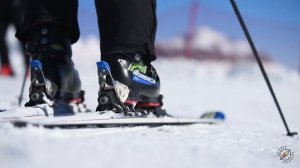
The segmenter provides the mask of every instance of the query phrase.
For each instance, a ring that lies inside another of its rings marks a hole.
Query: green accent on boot
[[[130,65],[129,70],[129,71],[133,72],[135,70],[139,70],[140,72],[145,74],[147,69],[147,66],[142,63],[134,63]]]

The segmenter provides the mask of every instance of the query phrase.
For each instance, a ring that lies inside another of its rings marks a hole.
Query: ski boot
[[[133,111],[137,114],[145,115],[149,115],[151,113],[157,116],[165,116],[168,114],[162,108],[162,95],[160,95],[160,81],[155,69],[150,63],[142,59],[141,55],[137,53],[125,53],[121,54],[120,53],[102,57],[104,61],[97,63],[98,67],[99,84],[100,86],[98,101],[99,104],[96,110],[99,111],[110,110],[114,110],[118,112],[123,112],[129,114]]]
[[[83,99],[84,93],[81,89],[81,82],[77,71],[74,67],[73,61],[71,59],[72,52],[71,49],[71,43],[66,36],[64,31],[59,28],[59,27],[52,24],[43,24],[32,29],[30,34],[31,39],[26,43],[25,48],[25,53],[29,55],[32,59],[30,67],[31,67],[31,81],[29,97],[31,99],[25,105],[26,107],[46,103],[52,106],[56,100],[62,100],[68,103],[78,104],[83,104],[84,98]]]

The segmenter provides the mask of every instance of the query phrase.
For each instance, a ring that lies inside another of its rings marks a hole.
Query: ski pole
[[[21,104],[23,97],[24,90],[26,82],[27,77],[29,72],[29,64],[28,64],[25,69],[25,72],[21,88],[21,90],[20,94],[18,98],[18,105],[20,108]]]
[[[232,7],[235,13],[242,28],[250,46],[253,53],[255,57],[259,67],[261,71],[267,85],[275,103],[282,120],[287,132],[287,136],[292,136],[297,134],[297,132],[290,132],[286,121],[276,96],[270,81],[264,68],[263,64],[254,44],[251,37],[249,32],[238,9],[237,4],[236,6],[235,0],[230,0]]]

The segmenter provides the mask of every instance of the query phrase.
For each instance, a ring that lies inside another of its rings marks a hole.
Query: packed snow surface
[[[199,117],[203,111],[218,110],[225,112],[227,118],[224,124],[214,125],[166,126],[155,128],[140,127],[126,128],[111,128],[99,129],[95,128],[63,130],[59,129],[49,129],[30,127],[19,129],[7,124],[0,124],[0,168],[16,167],[29,168],[39,168],[70,167],[74,168],[93,167],[131,167],[155,168],[208,167],[224,168],[239,167],[300,167],[300,146],[298,136],[292,138],[285,136],[285,129],[264,81],[257,66],[253,63],[240,63],[236,64],[209,62],[197,62],[192,60],[176,59],[170,60],[158,59],[155,65],[160,75],[162,86],[161,90],[164,95],[164,106],[170,114],[178,116]],[[265,65],[284,113],[291,130],[300,131],[300,79],[297,73],[275,63]],[[81,76],[83,89],[86,90],[86,102],[89,108],[94,109],[97,105],[97,96],[98,88],[96,68],[96,61],[100,60],[99,43],[95,38],[89,38],[74,45],[74,62]],[[0,109],[8,109],[16,106],[22,80],[22,63],[17,53],[13,51],[14,57],[14,66],[17,74],[15,78],[0,77]],[[277,155],[278,150],[284,145],[294,153],[294,158],[288,163],[284,163]],[[26,89],[23,103],[27,100],[28,94],[29,81],[27,81]]]

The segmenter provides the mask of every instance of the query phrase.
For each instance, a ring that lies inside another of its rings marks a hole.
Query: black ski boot
[[[103,63],[99,64],[98,62],[98,69],[100,89],[99,94],[98,100],[99,104],[97,108],[97,111],[109,110],[114,109],[119,112],[127,112],[132,111],[139,112],[142,114],[149,115],[147,114],[152,113],[158,116],[163,116],[167,115],[165,111],[161,108],[163,104],[162,101],[162,95],[160,95],[160,81],[156,71],[149,61],[144,60],[140,54],[136,53],[118,53],[102,57],[103,62],[107,62],[108,64]],[[105,82],[103,82],[103,73],[106,78],[104,78]],[[108,90],[110,94],[107,95]],[[112,88],[110,89],[105,89],[106,88]],[[106,85],[102,84],[105,83]]]
[[[40,104],[47,103],[51,106],[55,100],[63,100],[69,103],[76,99],[76,104],[83,103],[84,97],[83,99],[84,93],[81,89],[81,82],[77,71],[74,67],[74,65],[71,59],[72,52],[71,49],[71,44],[67,37],[65,32],[57,26],[52,24],[42,24],[44,25],[37,26],[30,31],[30,35],[31,39],[26,43],[25,48],[26,46],[25,52],[30,56],[32,60],[31,65],[31,82],[29,98],[31,99],[24,106],[34,106]]]

